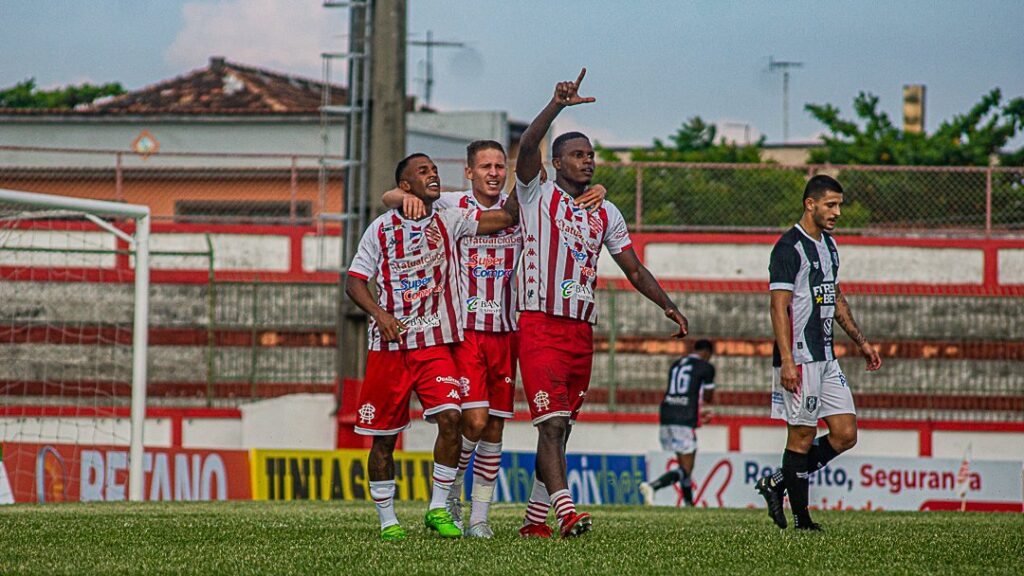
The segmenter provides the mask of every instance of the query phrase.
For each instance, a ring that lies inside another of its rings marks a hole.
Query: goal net
[[[149,273],[148,241],[150,224],[149,207],[0,189],[0,464],[0,503],[12,501],[12,493],[31,493],[37,502],[88,499],[142,499],[143,473],[143,428],[146,394]],[[124,446],[121,457],[107,457],[104,466],[93,469],[80,462],[69,462],[85,453],[75,448],[64,452],[54,447],[65,446]],[[76,494],[83,482],[69,482],[69,475],[83,474],[89,469],[89,485],[102,493]]]

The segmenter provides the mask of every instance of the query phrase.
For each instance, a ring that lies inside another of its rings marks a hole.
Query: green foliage
[[[524,504],[495,504],[491,514],[494,540],[442,540],[422,527],[425,503],[398,501],[395,510],[410,536],[405,542],[382,543],[378,538],[378,520],[372,502],[294,502],[118,503],[20,505],[0,507],[0,534],[4,534],[4,552],[0,557],[2,574],[325,574],[485,574],[518,576],[570,572],[591,575],[674,574],[684,565],[693,574],[995,574],[1021,574],[1024,543],[1024,515],[939,512],[818,511],[815,516],[827,531],[809,534],[774,528],[763,509],[735,509],[604,506],[583,507],[594,515],[594,530],[576,540],[525,540],[518,537]]]
[[[1003,104],[1000,89],[993,89],[966,114],[958,115],[944,122],[931,134],[908,133],[895,126],[889,116],[878,109],[878,96],[862,92],[853,100],[854,113],[860,122],[842,118],[838,109],[830,104],[809,104],[804,108],[832,133],[824,137],[825,147],[811,152],[811,163],[892,165],[961,166],[987,166],[993,156],[998,156],[1002,165],[1024,166],[1024,147],[1015,151],[1001,152],[1007,144],[1024,126],[1024,98],[1015,98]]]
[[[754,145],[742,146],[735,143],[724,142],[720,138],[716,143],[717,129],[715,125],[705,123],[698,115],[686,121],[670,139],[671,145],[655,138],[652,149],[635,149],[631,151],[631,159],[635,162],[693,162],[716,163],[760,163],[760,147],[763,143],[764,137]]]
[[[643,210],[642,221],[644,226],[738,226],[771,227],[790,226],[799,216],[799,200],[804,181],[804,172],[770,167],[766,165],[763,169],[741,169],[666,167],[646,167],[642,169]],[[600,165],[595,175],[595,180],[603,183],[609,191],[608,198],[618,206],[630,224],[635,220],[636,165],[615,167]]]
[[[52,109],[72,109],[79,105],[88,104],[101,97],[121,95],[126,92],[120,83],[109,83],[101,85],[95,85],[84,83],[76,86],[72,85],[52,90],[37,90],[35,78],[30,78],[10,88],[0,90],[0,107],[7,108]]]

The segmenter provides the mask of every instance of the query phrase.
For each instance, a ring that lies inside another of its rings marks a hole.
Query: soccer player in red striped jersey
[[[462,528],[461,494],[464,474],[475,451],[472,504],[466,536],[490,538],[494,535],[488,521],[489,507],[493,498],[495,482],[500,466],[504,420],[514,416],[515,358],[517,349],[513,274],[521,253],[522,239],[517,226],[487,236],[466,236],[459,241],[459,283],[465,339],[455,346],[454,354],[462,385],[462,447],[456,479],[449,494],[448,509],[456,524]],[[507,177],[506,154],[501,144],[492,140],[477,140],[468,145],[465,175],[472,185],[469,190],[443,193],[434,204],[435,209],[453,208],[489,210],[501,210],[509,196],[503,192]],[[401,208],[415,217],[423,212],[423,203],[418,197],[397,188],[385,193],[382,199],[386,207]],[[583,209],[599,204],[604,199],[604,187],[597,186],[576,200]]]
[[[520,368],[533,423],[538,428],[537,474],[521,533],[524,537],[551,537],[546,521],[550,505],[554,505],[562,538],[576,536],[591,529],[590,514],[577,512],[567,486],[565,446],[589,386],[593,351],[592,325],[597,319],[595,292],[598,256],[605,246],[634,287],[663,310],[667,318],[679,325],[674,337],[686,337],[688,322],[633,251],[624,219],[612,202],[606,202],[594,213],[579,209],[573,201],[589,187],[594,171],[594,150],[588,138],[577,131],[561,135],[552,144],[552,162],[556,171],[556,180],[542,185],[537,173],[542,163],[539,144],[557,115],[566,107],[593,102],[594,98],[579,96],[579,86],[586,74],[583,68],[575,82],[558,82],[551,100],[522,135],[516,170],[516,189],[520,206],[520,226],[524,241],[521,270],[517,277],[520,336]]]
[[[424,522],[445,537],[458,537],[463,535],[446,509],[446,501],[457,472],[460,451],[461,387],[453,356],[453,345],[464,338],[458,300],[458,241],[468,235],[493,233],[516,225],[518,214],[514,194],[500,210],[482,211],[478,209],[433,210],[433,203],[440,197],[440,181],[435,164],[424,154],[414,154],[402,160],[396,170],[396,181],[401,189],[418,197],[426,207],[425,217],[411,220],[400,210],[390,210],[373,221],[365,231],[347,277],[346,294],[371,317],[366,375],[359,397],[357,432],[374,437],[369,457],[370,490],[379,514],[382,540],[398,540],[405,536],[392,507],[395,489],[393,453],[398,434],[410,424],[408,407],[412,391],[417,392],[425,418],[438,424],[438,435],[435,443],[432,499]],[[377,299],[370,293],[367,281],[375,276]]]

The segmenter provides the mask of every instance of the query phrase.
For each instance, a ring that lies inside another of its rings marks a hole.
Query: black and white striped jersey
[[[820,241],[814,239],[798,224],[781,236],[773,248],[769,265],[770,289],[791,291],[793,295],[789,313],[792,341],[793,360],[797,364],[831,360],[835,358],[833,348],[833,327],[838,279],[839,259],[836,243],[828,233],[823,231]],[[777,341],[774,347],[773,366],[782,366]]]

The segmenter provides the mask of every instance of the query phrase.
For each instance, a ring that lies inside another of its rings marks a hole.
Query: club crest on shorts
[[[371,403],[366,403],[358,409],[358,414],[360,418],[359,422],[362,424],[371,424],[375,416],[376,409]]]
[[[818,396],[807,396],[804,404],[807,411],[813,413],[818,405]]]
[[[459,389],[462,396],[468,396],[470,391],[470,380],[465,377],[459,377]]]
[[[538,412],[542,412],[548,410],[550,405],[550,402],[548,393],[544,391],[540,391],[534,396],[533,401],[534,405]]]

